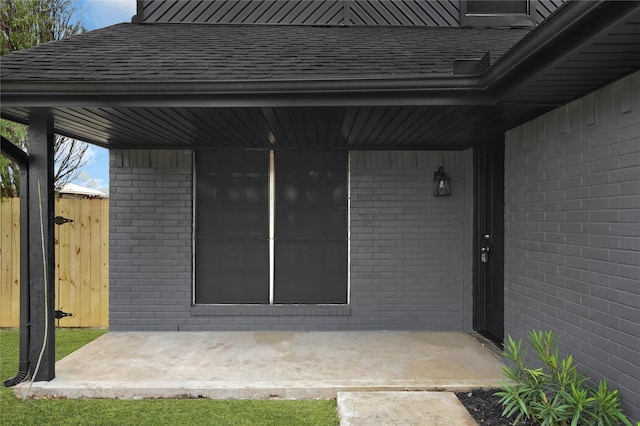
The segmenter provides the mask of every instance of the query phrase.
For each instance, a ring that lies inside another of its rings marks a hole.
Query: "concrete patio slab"
[[[265,332],[109,332],[58,362],[56,366],[56,378],[49,382],[35,382],[31,388],[30,396],[57,396],[71,398],[171,398],[254,399],[278,398],[291,399],[333,399],[341,391],[462,390],[497,387],[502,380],[500,356],[490,343],[484,343],[468,333],[407,331]],[[21,396],[27,391],[27,383],[16,386],[16,394]]]
[[[372,425],[385,426],[395,425],[400,426],[476,426],[477,423],[454,394],[450,392],[338,392],[337,399],[338,412],[341,426],[368,426]]]

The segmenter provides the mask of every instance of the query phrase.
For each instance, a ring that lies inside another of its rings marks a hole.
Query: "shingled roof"
[[[3,56],[1,78],[5,81],[192,81],[376,79],[428,76],[451,76],[455,59],[479,59],[488,51],[494,60],[503,54],[527,33],[527,29],[488,29],[429,27],[369,27],[172,24],[132,24],[116,25]]]
[[[354,26],[134,23],[117,25],[1,57],[0,112],[4,118],[27,124],[34,117],[46,116],[59,134],[113,148],[295,147],[330,147],[340,149],[461,149],[502,138],[504,131],[639,69],[640,65],[640,2],[568,2],[533,29]],[[453,74],[455,60],[482,58],[489,50],[492,64],[465,74]]]

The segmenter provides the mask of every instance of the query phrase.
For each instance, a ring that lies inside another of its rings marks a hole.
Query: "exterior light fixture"
[[[446,175],[442,166],[440,166],[437,172],[434,172],[434,196],[439,197],[450,196],[451,194],[450,178]]]

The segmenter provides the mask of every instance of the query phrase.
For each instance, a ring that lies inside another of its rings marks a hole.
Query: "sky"
[[[125,22],[131,22],[131,18],[136,14],[136,0],[75,0],[78,16],[88,31],[109,26],[115,24]],[[108,150],[94,145],[90,145],[88,150],[87,157],[88,163],[80,171],[78,177],[72,183],[92,188],[108,193],[109,177],[108,165],[109,159]]]
[[[136,0],[76,0],[77,9],[87,30],[92,30],[109,26],[115,24],[125,22],[131,22],[131,18],[136,14]]]

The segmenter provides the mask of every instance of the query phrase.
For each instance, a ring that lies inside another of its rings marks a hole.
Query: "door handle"
[[[482,247],[482,250],[480,254],[480,262],[485,263],[489,263],[489,248],[487,247]]]
[[[481,254],[480,259],[482,263],[488,263],[489,259],[489,254],[490,248],[487,246],[483,246],[485,247],[481,247]]]

